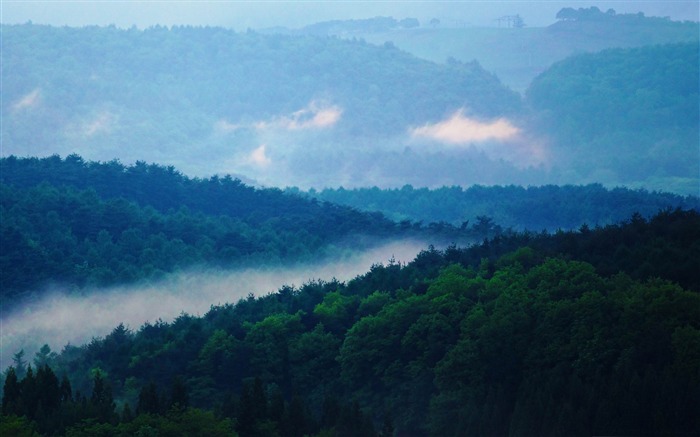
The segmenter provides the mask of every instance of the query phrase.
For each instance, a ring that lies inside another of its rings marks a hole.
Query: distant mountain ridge
[[[605,226],[624,220],[634,213],[649,217],[667,208],[676,208],[700,210],[700,198],[693,196],[681,196],[668,193],[622,188],[607,189],[598,183],[584,186],[500,186],[444,187],[435,189],[415,188],[409,185],[396,189],[363,188],[359,189],[327,189],[302,193],[317,199],[349,206],[366,211],[377,211],[396,221],[407,220],[427,223],[444,221],[458,226],[465,222],[475,223],[478,216],[489,216],[500,226],[521,230],[537,230],[577,229],[584,224],[591,226]]]
[[[2,154],[20,156],[81,155],[87,159],[108,162],[116,158],[128,164],[143,161],[172,165],[189,175],[235,174],[264,186],[315,188],[413,185],[420,187],[490,185],[603,184],[698,195],[698,98],[697,23],[677,23],[662,19],[605,15],[605,20],[565,20],[549,29],[404,29],[390,35],[399,37],[406,31],[434,55],[445,45],[433,37],[443,30],[454,37],[462,54],[477,45],[485,56],[494,56],[524,68],[543,66],[523,97],[509,89],[477,62],[459,55],[440,65],[399,50],[401,43],[322,36],[239,33],[220,28],[155,27],[144,30],[91,27],[78,29],[31,25],[3,26],[3,107]],[[678,43],[588,52],[618,44],[607,32],[617,32],[615,22],[623,23],[624,46],[682,41]],[[568,28],[576,38],[555,36]],[[629,26],[645,30],[631,33]]]
[[[576,171],[581,179],[592,182],[613,179],[619,184],[638,185],[642,183],[656,188],[699,195],[700,182],[700,160],[698,156],[698,143],[700,139],[700,84],[697,79],[700,75],[700,42],[683,43],[605,50],[598,53],[576,55],[556,63],[535,79],[527,91],[526,102],[534,111],[533,128],[550,137],[557,146],[551,149],[554,161],[561,163],[563,168]]]
[[[163,27],[124,30],[111,27],[62,28],[27,24],[3,26],[3,119],[2,143],[4,155],[35,156],[77,153],[88,159],[108,161],[117,157],[126,163],[141,160],[173,165],[190,174],[263,172],[278,162],[294,161],[293,149],[315,149],[308,153],[322,154],[314,144],[352,149],[406,133],[410,127],[435,122],[465,106],[479,117],[492,118],[519,112],[521,99],[475,62],[437,65],[387,45],[380,46],[328,37],[265,35],[254,32],[240,33],[221,28]],[[338,167],[343,158],[329,155],[329,164]]]
[[[488,70],[494,72],[504,84],[520,92],[524,92],[534,78],[555,62],[575,54],[586,52],[591,53],[610,48],[624,48],[673,43],[698,41],[700,37],[700,24],[696,22],[679,22],[660,17],[645,16],[641,14],[610,14],[594,8],[564,8],[557,17],[558,21],[547,27],[500,28],[431,26],[427,22],[416,28],[402,29],[396,28],[384,31],[355,31],[351,37],[363,38],[372,43],[381,44],[390,41],[401,49],[420,57],[436,62],[443,63],[450,58],[466,61],[476,59]],[[527,14],[522,15],[527,25]]]

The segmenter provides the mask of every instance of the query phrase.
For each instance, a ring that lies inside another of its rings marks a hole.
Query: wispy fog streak
[[[330,280],[334,278],[345,281],[367,272],[373,263],[385,263],[393,256],[397,261],[408,262],[425,246],[414,242],[400,242],[386,245],[344,260],[293,268],[248,269],[224,272],[203,271],[175,274],[158,283],[144,286],[129,286],[90,290],[82,296],[70,296],[61,291],[53,291],[38,302],[22,308],[0,319],[0,369],[12,365],[12,355],[23,348],[26,353],[25,357],[31,359],[40,346],[47,344],[55,351],[59,351],[68,343],[79,345],[88,342],[94,337],[104,336],[121,322],[134,331],[148,321],[171,321],[183,312],[195,315],[203,315],[214,305],[235,302],[251,293],[258,296],[274,292],[284,285],[301,285],[315,279]]]
[[[17,111],[35,106],[39,102],[40,96],[40,90],[41,89],[37,88],[23,96],[12,105],[12,110]]]

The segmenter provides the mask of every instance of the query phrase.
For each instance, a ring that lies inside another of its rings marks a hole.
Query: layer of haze
[[[398,242],[385,245],[345,259],[301,267],[287,268],[249,269],[225,272],[204,271],[175,274],[158,283],[140,286],[125,286],[108,289],[86,290],[84,294],[71,296],[59,291],[49,293],[37,302],[17,310],[0,319],[0,370],[12,364],[12,355],[21,349],[25,349],[25,357],[31,359],[36,351],[45,343],[58,353],[66,344],[80,345],[89,342],[92,338],[108,335],[120,322],[135,331],[147,321],[154,322],[160,319],[168,323],[181,314],[202,315],[213,305],[236,302],[251,293],[258,296],[278,291],[283,285],[299,286],[317,279],[346,281],[369,271],[373,264],[384,263],[393,258],[398,262],[410,262],[424,246],[416,242]]]
[[[378,16],[392,16],[398,19],[409,17],[416,18],[424,25],[436,17],[444,26],[497,26],[496,19],[502,16],[520,14],[530,27],[542,27],[552,23],[557,12],[564,7],[597,7],[604,11],[611,8],[620,13],[636,13],[640,11],[652,16],[668,16],[672,19],[698,21],[698,0],[643,1],[418,1],[257,1],[79,1],[46,1],[4,0],[0,3],[2,23],[13,24],[31,21],[37,24],[66,25],[70,26],[105,25],[148,27],[154,25],[199,25],[222,26],[236,29],[282,27],[296,28],[322,21],[346,19],[363,19]]]

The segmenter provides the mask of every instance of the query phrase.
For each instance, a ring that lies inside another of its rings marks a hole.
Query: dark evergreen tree
[[[136,411],[137,415],[144,414],[159,414],[161,411],[161,404],[157,388],[154,382],[152,381],[141,389],[139,396],[138,403]]]
[[[339,437],[349,437],[362,435],[363,427],[363,415],[360,409],[359,403],[356,401],[353,402],[344,406],[341,410],[339,418],[336,427],[336,432]]]
[[[297,396],[293,396],[289,404],[285,420],[284,435],[292,437],[301,437],[310,433],[311,429],[305,406],[301,398]]]
[[[111,422],[116,418],[115,413],[115,405],[110,385],[102,378],[102,373],[98,368],[95,372],[93,380],[93,388],[89,404],[93,416],[100,422]]]
[[[189,398],[186,386],[181,376],[176,376],[173,380],[171,390],[171,394],[168,405],[171,407],[174,407],[178,409],[186,409],[189,405]]]
[[[36,378],[36,386],[39,404],[40,404],[46,414],[57,410],[61,402],[62,395],[58,379],[50,367],[46,364],[38,368]]]
[[[121,420],[123,423],[127,423],[131,422],[134,418],[131,408],[128,402],[124,404],[122,411]]]
[[[34,364],[37,369],[50,364],[52,360],[56,358],[56,353],[51,351],[51,348],[46,344],[44,344],[39,351],[35,353]]]
[[[71,385],[67,375],[64,374],[61,381],[60,389],[60,393],[61,403],[68,403],[73,401],[73,398]]]
[[[385,413],[383,418],[383,422],[381,432],[381,437],[393,437],[394,435],[394,427],[392,419],[390,414]]]
[[[24,358],[25,353],[23,349],[13,355],[13,366],[15,370],[18,379],[23,379],[26,373],[27,368],[27,364]]]
[[[237,431],[242,435],[258,436],[261,426],[268,416],[268,411],[267,400],[261,379],[257,377],[252,381],[248,381],[244,384],[239,403]]]
[[[282,429],[283,427],[281,425],[284,421],[287,413],[288,408],[286,408],[284,396],[282,392],[278,387],[274,387],[269,395],[268,416],[270,420],[278,424],[278,428]]]
[[[3,388],[2,409],[2,414],[7,416],[12,415],[22,415],[21,402],[21,385],[16,374],[15,368],[11,366],[7,370],[5,376],[5,380]]]
[[[324,399],[322,406],[322,410],[320,424],[322,429],[331,429],[335,427],[339,420],[341,411],[340,405],[338,400],[335,396],[327,395]]]
[[[28,364],[25,377],[21,380],[21,413],[31,419],[35,417],[36,410],[39,404],[38,389],[37,391],[36,379],[31,365]]]

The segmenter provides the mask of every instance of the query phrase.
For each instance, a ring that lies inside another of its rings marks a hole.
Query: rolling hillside
[[[517,113],[522,109],[521,99],[475,62],[441,65],[420,59],[388,44],[380,46],[328,37],[265,35],[253,32],[239,33],[221,28],[163,27],[124,30],[111,27],[62,28],[28,24],[3,27],[3,107],[3,155],[36,156],[79,154],[87,159],[108,161],[117,158],[130,164],[138,160],[174,165],[189,175],[242,174],[265,182],[275,176],[306,177],[316,179],[342,176],[343,165],[365,160],[369,152],[407,135],[410,128],[438,121],[466,106],[473,115],[490,119]],[[305,165],[312,156],[314,166]]]
[[[238,435],[338,436],[453,435],[466,431],[482,435],[532,434],[549,435],[630,434],[648,436],[663,434],[692,435],[698,432],[699,389],[697,348],[700,337],[700,278],[692,259],[697,259],[700,217],[696,211],[667,211],[646,220],[638,216],[618,225],[548,235],[525,233],[485,241],[471,248],[423,251],[412,263],[379,265],[347,283],[314,281],[299,287],[284,287],[276,293],[213,307],[202,317],[183,314],[171,323],[148,323],[133,331],[121,324],[109,334],[84,346],[68,345],[57,355],[47,345],[34,356],[35,375],[19,351],[5,378],[1,430],[29,430],[73,436],[124,435],[163,429],[179,436],[205,428],[208,435]]]
[[[667,208],[700,209],[700,198],[691,196],[685,197],[667,193],[621,188],[607,189],[598,184],[583,186],[548,186],[532,187],[500,186],[444,187],[433,190],[408,186],[397,189],[364,188],[360,189],[328,189],[303,193],[320,200],[350,206],[363,211],[377,211],[396,221],[446,222],[458,226],[465,222],[476,223],[479,217],[489,217],[500,226],[521,230],[537,231],[541,230],[576,229],[585,224],[589,226],[604,226],[619,222],[636,213],[649,217]]]
[[[699,24],[695,22],[676,22],[658,17],[647,17],[637,14],[622,14],[610,15],[602,12],[562,19],[547,27],[527,27],[522,28],[504,27],[456,27],[452,24],[431,26],[428,22],[417,28],[403,28],[399,26],[371,30],[335,28],[331,27],[328,33],[350,38],[362,38],[371,43],[380,44],[390,41],[399,48],[422,58],[441,63],[450,58],[466,61],[477,60],[487,70],[495,73],[504,84],[523,94],[534,78],[556,62],[577,53],[598,51],[611,48],[624,48],[680,42],[698,41]]]

